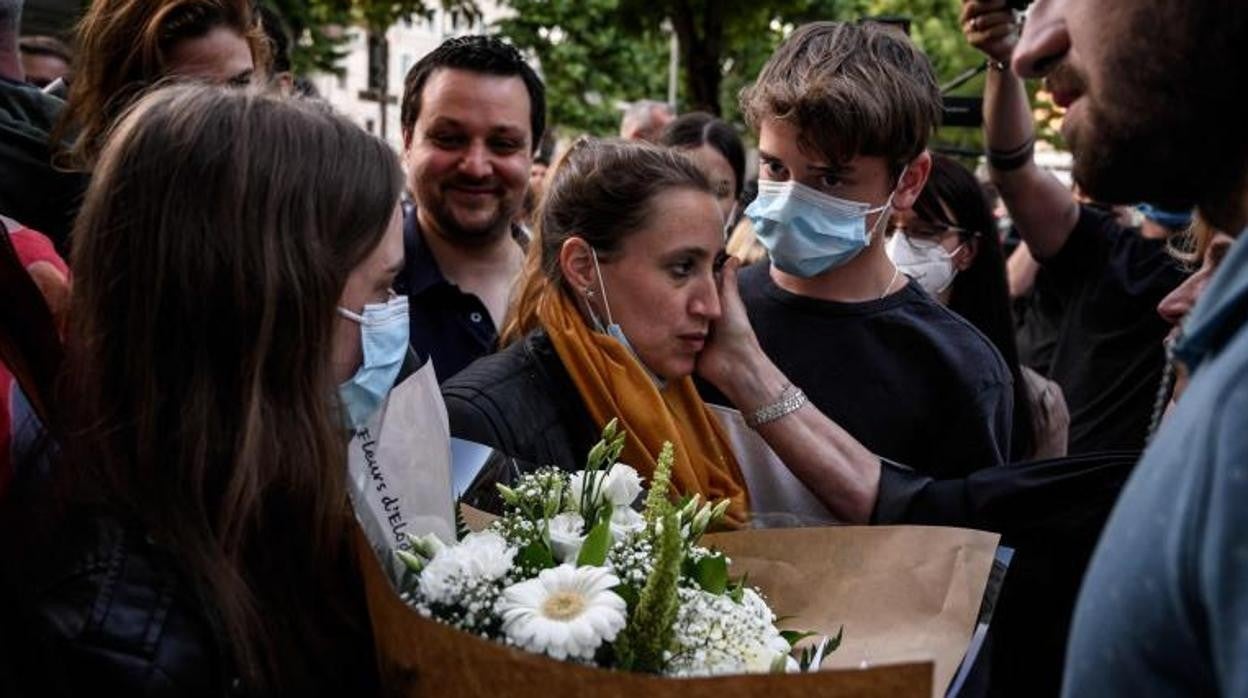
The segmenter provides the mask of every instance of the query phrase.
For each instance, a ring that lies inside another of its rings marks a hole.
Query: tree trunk
[[[722,4],[718,1],[698,2],[694,0],[681,0],[673,4],[671,20],[679,42],[682,61],[684,65],[688,105],[690,110],[706,111],[717,116],[721,115],[720,99],[721,69],[721,57],[723,45],[724,23]]]

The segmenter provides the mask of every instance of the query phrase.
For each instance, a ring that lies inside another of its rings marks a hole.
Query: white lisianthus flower
[[[621,463],[614,463],[607,473],[607,478],[603,486],[603,496],[617,508],[629,508],[642,491],[642,479],[633,467]]]
[[[623,540],[631,533],[644,530],[646,525],[645,519],[641,514],[629,507],[625,506],[613,509],[610,525],[612,540],[616,542]]]
[[[579,513],[569,512],[556,515],[550,520],[549,526],[550,539],[556,561],[562,562],[575,563],[586,536],[582,534],[585,522]]]
[[[517,548],[509,546],[503,537],[492,531],[483,531],[469,534],[456,545],[445,547],[438,551],[421,572],[420,579],[420,591],[430,602],[451,604],[457,601],[461,589],[467,584],[481,580],[495,580],[501,578],[511,570]]]
[[[597,505],[609,500],[616,508],[630,507],[642,490],[642,480],[638,473],[630,466],[620,463],[615,463],[605,472],[599,471],[594,478],[599,481],[596,488],[597,496],[592,504]],[[571,476],[569,483],[569,493],[573,506],[579,510],[583,493],[588,484],[586,471],[579,471]]]
[[[603,642],[613,641],[626,624],[626,602],[611,589],[619,584],[619,579],[606,568],[588,566],[580,567],[564,564],[555,568],[543,570],[538,577],[505,588],[496,608],[503,621],[502,632],[520,647],[535,653],[543,653],[560,660],[570,658],[591,659]]]

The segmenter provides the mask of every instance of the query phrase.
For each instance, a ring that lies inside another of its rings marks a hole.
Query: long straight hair
[[[996,347],[1008,366],[1013,380],[1014,396],[1011,460],[1027,459],[1034,454],[1038,425],[1032,406],[1019,361],[1010,305],[1003,252],[989,204],[982,187],[972,173],[949,156],[934,154],[932,172],[914,207],[915,213],[924,221],[959,227],[963,230],[962,242],[977,241],[978,249],[974,262],[969,268],[958,273],[952,285],[949,307],[981,331]]]
[[[378,245],[399,200],[403,176],[390,148],[319,104],[206,86],[182,85],[159,90],[137,102],[103,148],[74,231],[74,283],[63,400],[75,407],[65,455],[80,496],[139,523],[184,566],[239,673],[254,693],[289,693],[306,681],[307,666],[332,660],[334,605],[351,517],[345,486],[346,447],[331,365],[336,306],[350,271]]]

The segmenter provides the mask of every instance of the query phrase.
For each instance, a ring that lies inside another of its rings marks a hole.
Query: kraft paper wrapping
[[[845,635],[839,649],[826,659],[823,668],[874,666],[896,662],[935,661],[935,673],[931,696],[944,696],[970,643],[1000,536],[967,529],[912,526],[844,526],[834,527],[752,530],[706,535],[702,544],[724,551],[732,560],[732,575],[748,574],[748,582],[762,590],[774,612],[786,619],[781,626],[833,635],[843,626]]]
[[[841,698],[927,698],[932,692],[932,666],[931,662],[901,664],[860,669],[840,669],[807,674],[734,676],[703,679],[664,679],[645,675],[610,671],[552,660],[471,635],[419,616],[400,600],[362,532],[357,534],[357,547],[377,649],[381,682],[385,695],[408,698],[479,697],[553,698],[567,696],[603,698],[741,698],[764,695],[770,698],[809,698],[814,695]]]
[[[390,696],[546,696],[583,695],[658,698],[731,698],[761,694],[773,698],[825,696],[923,698],[943,696],[969,644],[998,541],[998,535],[951,527],[841,527],[754,530],[706,535],[702,542],[731,556],[733,575],[748,573],[749,582],[762,590],[776,614],[789,617],[780,626],[832,635],[844,626],[844,642],[823,664],[825,671],[802,675],[737,676],[708,679],[661,679],[558,662],[488,641],[421,617],[400,601],[368,545],[359,551],[384,684]],[[464,507],[469,527],[479,530],[494,517]]]

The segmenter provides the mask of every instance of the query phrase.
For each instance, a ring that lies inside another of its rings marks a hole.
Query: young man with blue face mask
[[[956,477],[1007,460],[1012,416],[1012,394],[1008,369],[990,342],[903,275],[885,254],[885,231],[891,212],[909,210],[923,187],[932,164],[925,145],[940,116],[941,98],[929,61],[902,35],[882,25],[821,22],[800,27],[773,55],[754,85],[742,94],[742,110],[759,135],[760,165],[759,195],[746,211],[772,262],[743,270],[739,289],[763,350],[820,410],[875,453],[939,478]]]

